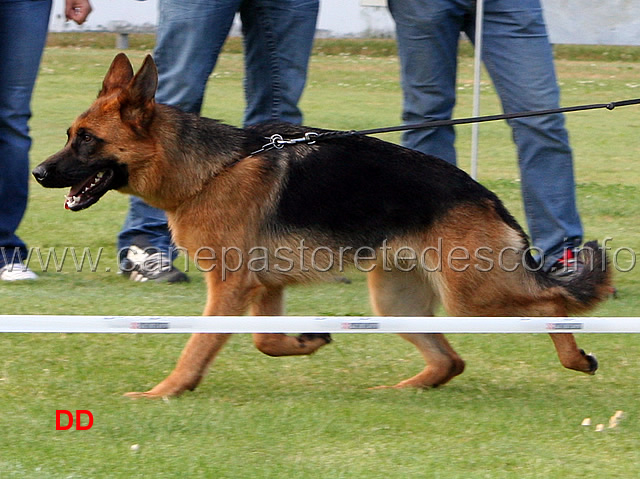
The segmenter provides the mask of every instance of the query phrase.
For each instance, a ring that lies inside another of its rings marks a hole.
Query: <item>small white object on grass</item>
[[[590,426],[591,424],[591,418],[584,418],[581,424],[583,426]]]
[[[604,424],[598,424],[595,429],[596,432],[599,432],[604,431],[605,427],[604,428]]]
[[[613,428],[617,427],[619,423],[623,416],[623,411],[618,410],[609,420],[609,424],[608,426],[609,428]]]
[[[141,447],[137,444],[133,444],[134,445],[131,445],[130,449],[132,450],[130,451],[137,452],[140,448]]]

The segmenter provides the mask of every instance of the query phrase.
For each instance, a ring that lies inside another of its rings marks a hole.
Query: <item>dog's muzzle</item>
[[[32,174],[38,183],[43,184],[43,183],[46,179],[48,175],[48,171],[47,168],[42,165],[39,165],[33,169]]]

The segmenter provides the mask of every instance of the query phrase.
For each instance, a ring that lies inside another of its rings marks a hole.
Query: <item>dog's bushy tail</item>
[[[609,260],[604,249],[595,241],[591,241],[584,244],[578,255],[578,259],[585,266],[579,274],[572,274],[562,278],[540,271],[537,278],[546,288],[559,287],[563,292],[566,302],[567,314],[579,314],[590,310],[609,296],[613,290]]]

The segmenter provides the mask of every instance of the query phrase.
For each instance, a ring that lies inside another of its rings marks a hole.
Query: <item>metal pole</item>
[[[475,37],[474,72],[473,99],[473,116],[479,116],[480,105],[481,68],[483,25],[483,20],[484,0],[477,0],[476,7]],[[472,126],[471,153],[471,174],[472,178],[477,179],[478,159],[478,144],[479,124],[475,123]]]

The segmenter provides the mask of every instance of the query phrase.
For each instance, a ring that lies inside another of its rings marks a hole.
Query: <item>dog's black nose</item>
[[[36,180],[40,183],[46,179],[48,172],[46,168],[42,165],[40,165],[33,169],[32,174]]]

